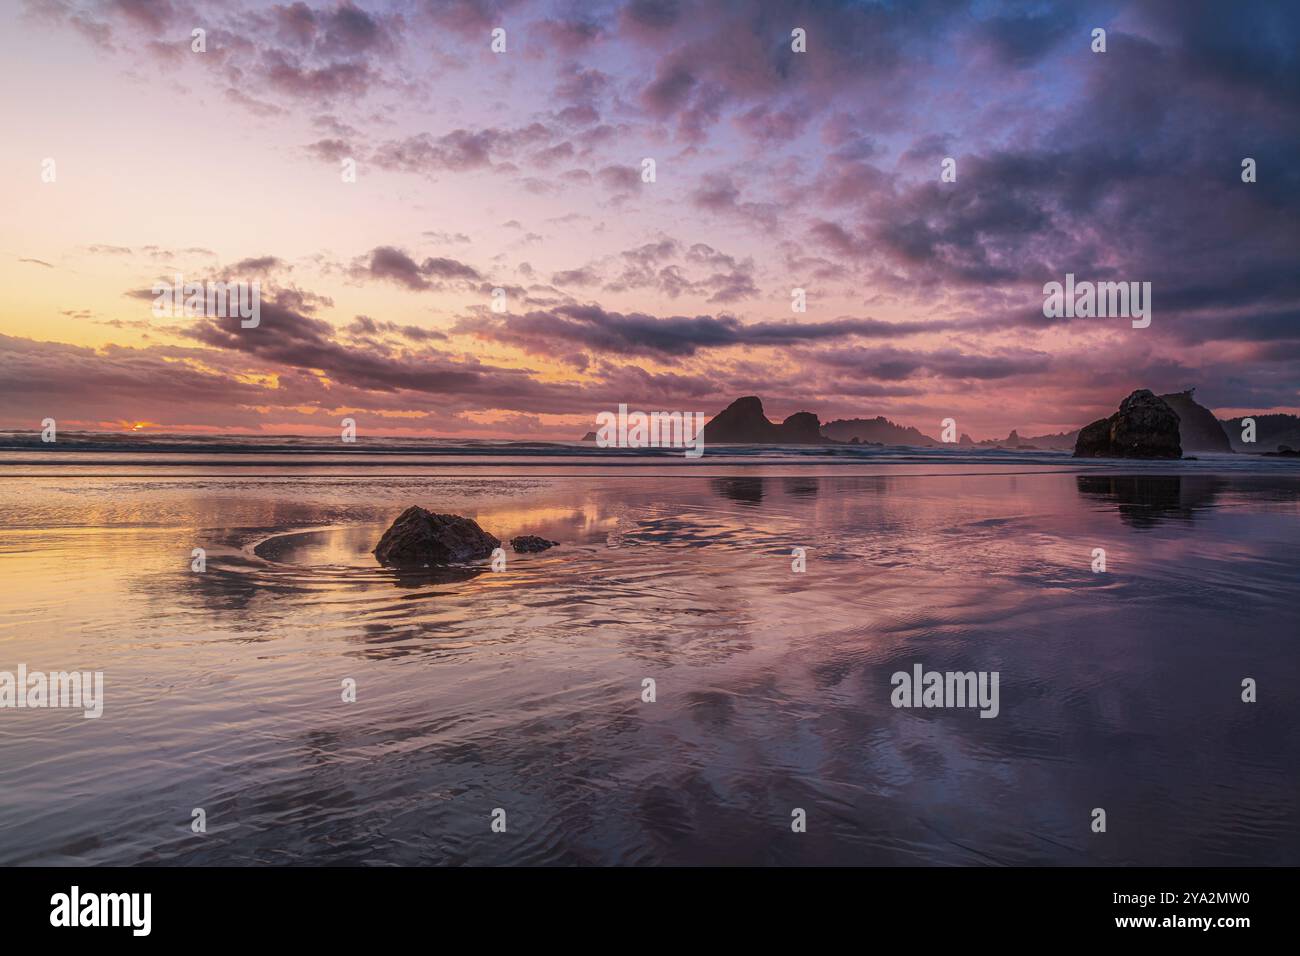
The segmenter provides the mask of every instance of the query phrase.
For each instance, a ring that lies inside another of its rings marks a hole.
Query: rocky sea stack
[[[764,444],[821,443],[825,441],[821,434],[819,418],[811,412],[796,412],[779,425],[767,420],[760,398],[748,396],[736,400],[706,424],[703,430],[705,444]]]
[[[433,513],[416,505],[404,511],[385,532],[373,553],[380,563],[392,567],[409,568],[460,563],[487,558],[501,544],[499,539],[481,529],[474,520],[456,515]]]
[[[1121,404],[1119,410],[1108,418],[1093,422],[1080,431],[1075,448],[1074,457],[1089,458],[1093,457],[1175,459],[1182,457],[1179,416],[1168,404],[1149,390],[1142,389],[1133,392]]]
[[[1161,395],[1161,399],[1178,415],[1180,422],[1180,444],[1184,452],[1210,452],[1229,453],[1233,451],[1227,433],[1211,411],[1194,400],[1194,388],[1184,392]]]

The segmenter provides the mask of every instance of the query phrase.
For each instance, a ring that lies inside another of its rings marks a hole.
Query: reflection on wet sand
[[[1130,476],[1082,475],[1076,478],[1079,491],[1083,496],[1114,503],[1121,518],[1126,524],[1138,529],[1151,528],[1166,520],[1191,521],[1197,513],[1210,508],[1228,485],[1227,480],[1213,475]]]
[[[799,498],[809,498],[814,497],[819,493],[820,483],[818,477],[802,477],[796,476],[782,478],[781,482],[784,493],[789,496]]]
[[[726,477],[364,482],[316,478],[295,482],[43,483],[38,498],[0,485],[0,550],[10,586],[0,593],[0,633],[10,659],[105,670],[106,716],[74,730],[40,713],[11,714],[16,732],[0,740],[0,863],[975,863],[1297,863],[1300,855],[1294,798],[1300,779],[1289,715],[1300,697],[1297,481],[1255,476],[1076,479],[1074,474],[929,476],[744,475]],[[395,515],[412,503],[471,516],[498,536],[538,532],[563,544],[543,554],[511,555],[503,573],[470,566],[404,574],[375,566],[371,549]],[[890,674],[919,664],[940,671],[995,670],[1002,674],[1000,716],[892,708]],[[510,807],[512,840],[484,839],[485,808]],[[1270,691],[1248,708],[1237,697],[1240,674],[1268,674]],[[1087,809],[1105,800],[1114,824],[1105,841],[1089,839]],[[199,840],[176,807],[206,806],[216,826]],[[790,835],[790,807],[809,808],[809,832]],[[1090,573],[1091,547],[1108,548],[1111,573]],[[207,572],[189,572],[192,545],[208,547]],[[791,572],[793,546],[808,548],[807,573]],[[341,679],[356,679],[357,703],[340,702]],[[644,678],[657,680],[657,701],[641,702]]]
[[[764,479],[756,477],[733,477],[712,479],[710,484],[716,494],[728,499],[744,504],[756,505],[762,503],[764,495]]]

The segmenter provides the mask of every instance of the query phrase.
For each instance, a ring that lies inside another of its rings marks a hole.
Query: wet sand
[[[0,481],[0,668],[102,669],[107,693],[102,719],[56,710],[0,711],[0,863],[311,863],[1296,864],[1300,859],[1297,705],[1300,700],[1300,477],[1184,464],[1126,470],[1030,462],[923,463],[929,474],[849,474],[838,468],[721,466],[659,475],[483,466],[448,476],[291,474],[95,478],[59,473]],[[563,543],[542,555],[509,555],[508,569],[396,574],[368,555],[387,523],[409,503],[471,516],[500,538],[536,533]],[[989,721],[970,710],[903,710],[890,706],[890,674],[919,664],[939,670],[998,670],[1001,714]],[[1240,680],[1258,678],[1259,703],[1241,702]],[[1107,809],[1108,833],[1090,833],[1090,810]],[[807,810],[808,833],[790,832],[792,808]],[[207,811],[208,833],[189,831],[194,807]],[[1107,574],[1091,572],[1093,548],[1107,549]],[[507,834],[490,832],[490,813],[507,810]],[[807,572],[791,572],[792,548],[806,548]],[[190,571],[192,548],[206,549],[207,571]],[[340,700],[343,679],[356,680],[357,703]],[[656,680],[656,702],[641,701],[643,679]]]

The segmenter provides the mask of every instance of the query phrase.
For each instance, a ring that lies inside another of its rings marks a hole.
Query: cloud
[[[983,43],[999,63],[1018,68],[1031,65],[1054,52],[1055,47],[1070,35],[1081,36],[1076,19],[1070,10],[1060,8],[1049,11],[992,16],[979,22],[975,32],[976,41]]]
[[[363,338],[396,335],[413,342],[447,341],[448,336],[439,331],[412,325],[400,325],[394,322],[378,321],[364,315],[359,315],[344,329],[347,333],[357,338]]]
[[[457,260],[443,257],[430,257],[417,264],[407,253],[393,246],[376,247],[364,258],[353,265],[349,273],[355,278],[387,280],[417,291],[433,288],[443,280],[481,281],[483,277],[476,269]]]
[[[551,278],[552,284],[559,286],[592,286],[600,284],[601,280],[599,273],[591,267],[583,267],[578,269],[568,270],[554,273]]]
[[[622,8],[622,19],[625,28],[629,28],[634,32],[639,30],[652,35],[671,29],[678,21],[682,12],[681,0],[631,0]]]
[[[740,346],[773,347],[858,336],[873,337],[895,337],[943,328],[942,323],[906,322],[893,323],[869,319],[844,318],[826,322],[760,322],[747,324],[730,315],[710,315],[658,317],[643,313],[622,313],[606,310],[597,305],[565,304],[554,308],[507,316],[479,315],[460,319],[454,330],[539,355],[565,356],[574,346],[597,354],[658,356],[662,358],[692,356],[703,350]]]
[[[894,381],[911,379],[922,373],[952,379],[998,380],[1048,371],[1054,366],[1049,353],[1030,350],[1005,351],[994,356],[966,353],[954,348],[909,351],[890,347],[870,349],[854,347],[818,354],[815,359],[822,365],[849,369],[854,374],[877,380]]]
[[[341,96],[358,96],[364,94],[376,79],[365,64],[348,62],[333,62],[317,67],[306,66],[292,54],[279,50],[269,50],[263,54],[261,66],[267,81],[272,88],[295,97],[317,100],[328,100]]]
[[[90,36],[140,82],[157,57],[203,107],[278,119],[248,125],[287,161],[357,159],[388,195],[411,197],[411,217],[393,226],[395,241],[321,271],[328,280],[462,293],[459,340],[420,325],[431,298],[400,297],[412,312],[319,328],[327,299],[285,284],[289,262],[260,255],[228,267],[264,279],[270,298],[306,320],[286,340],[296,361],[319,360],[380,384],[409,375],[422,346],[456,340],[484,362],[502,348],[555,360],[537,375],[491,372],[465,402],[543,397],[552,409],[619,385],[697,396],[734,387],[839,403],[878,401],[929,415],[933,403],[985,402],[1007,417],[1057,405],[1092,410],[1093,393],[1161,381],[1174,388],[1192,379],[1247,400],[1298,403],[1293,363],[1300,336],[1300,275],[1295,268],[1300,191],[1292,131],[1300,126],[1300,14],[1295,5],[1157,0],[1114,8],[1095,1],[974,5],[956,0],[781,2],[752,0],[703,7],[669,0],[622,0],[601,6],[484,0],[398,4],[316,0],[255,7],[211,3],[65,0],[39,8],[33,18]],[[1045,321],[1040,288],[1069,271],[1081,279],[1152,282],[1154,325],[1138,333],[1102,320]],[[51,268],[87,253],[135,284],[134,260],[160,272],[201,253],[146,245],[129,223],[118,248],[79,234],[76,245],[22,262]],[[305,379],[294,387],[307,397],[320,370],[244,350],[215,328],[185,346],[237,375],[240,361]],[[483,214],[466,233],[423,231],[441,196],[464,197]],[[819,315],[868,314],[884,318],[785,322],[789,287],[806,287]],[[516,316],[477,311],[484,289],[507,283]],[[316,253],[296,251],[294,279],[338,258],[327,235]],[[557,367],[582,370],[582,386],[566,399],[548,389]],[[185,36],[195,16],[209,27],[209,54],[189,58]],[[486,36],[498,24],[511,29],[511,56],[492,57]],[[1108,54],[1088,52],[1091,24],[1108,27]],[[433,355],[432,369],[474,371],[462,356]],[[639,361],[674,364],[678,378],[631,371]],[[455,256],[466,235],[490,276]],[[791,22],[808,29],[809,53],[790,51]],[[638,161],[656,155],[660,182],[643,185]],[[371,352],[374,369],[348,362],[333,350]],[[939,160],[957,159],[957,183],[939,182]],[[1259,182],[1240,182],[1243,156],[1258,161]],[[447,409],[456,399],[437,389],[419,392]]]

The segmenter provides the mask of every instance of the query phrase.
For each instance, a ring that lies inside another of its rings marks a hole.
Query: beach
[[[1062,454],[885,450],[712,449],[700,460],[599,457],[583,447],[473,446],[342,455],[330,446],[169,449],[150,442],[107,448],[93,442],[81,451],[9,446],[0,465],[0,669],[103,672],[103,716],[51,708],[6,711],[0,730],[0,864],[1062,864],[1240,865],[1300,863],[1298,684],[1300,477],[1291,463],[1222,455],[1181,462],[1077,462]],[[509,554],[504,572],[480,566],[411,573],[381,568],[369,552],[395,516],[411,504],[470,517],[501,539],[535,533],[561,543],[543,554]],[[891,674],[914,668],[1000,674],[1000,712],[991,720],[970,709],[901,709],[890,704]],[[1090,832],[1090,812],[1106,808],[1107,832]],[[1258,700],[1242,701],[1242,679],[1258,681]],[[806,833],[791,832],[794,810],[806,811]],[[505,810],[505,833],[489,828],[496,809]],[[1106,571],[1093,571],[1094,548],[1105,549]]]

